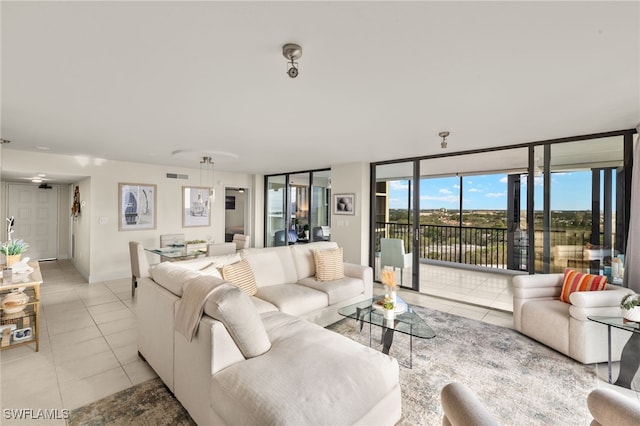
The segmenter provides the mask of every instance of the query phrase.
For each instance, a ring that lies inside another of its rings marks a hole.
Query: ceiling
[[[212,155],[217,170],[264,174],[323,168],[342,163],[377,161],[442,153],[438,132],[449,130],[447,153],[633,128],[640,122],[640,2],[218,2],[1,2],[2,138],[12,141],[2,149],[38,151],[103,159],[197,168],[201,155]],[[303,45],[298,78],[289,78],[281,46],[289,41]]]

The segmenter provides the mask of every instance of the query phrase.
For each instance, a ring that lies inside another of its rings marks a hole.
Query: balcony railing
[[[508,269],[508,252],[512,250],[511,269],[526,270],[528,246],[525,233],[515,233],[510,248],[507,228],[463,227],[448,225],[433,225],[419,224],[419,231],[418,248],[420,258],[444,261],[502,269]],[[378,252],[380,238],[398,238],[404,240],[407,251],[414,251],[414,246],[411,237],[411,225],[403,223],[387,222],[377,222],[375,234],[375,248]],[[558,245],[574,245],[580,247],[589,242],[590,231],[559,230],[550,232],[551,240],[551,247]],[[536,252],[541,252],[542,248],[536,244]],[[540,235],[536,242],[542,242],[542,235]]]

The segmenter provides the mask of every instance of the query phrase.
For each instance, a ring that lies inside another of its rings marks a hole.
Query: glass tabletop
[[[163,256],[167,258],[173,258],[177,259],[187,257],[191,257],[206,254],[206,249],[198,249],[187,251],[186,250],[184,245],[171,245],[166,247],[160,248],[145,248],[146,251]]]
[[[338,312],[340,315],[370,324],[376,325],[387,328],[392,328],[396,331],[420,338],[429,339],[435,337],[435,333],[431,328],[418,314],[413,311],[412,307],[398,297],[398,301],[405,304],[407,307],[405,312],[395,314],[393,322],[384,319],[382,309],[378,309],[375,305],[377,301],[381,300],[384,296],[379,296],[340,308]]]
[[[640,333],[640,323],[632,321],[627,320],[622,317],[602,316],[588,316],[588,319],[592,321],[611,326],[616,328],[625,330],[636,333]]]

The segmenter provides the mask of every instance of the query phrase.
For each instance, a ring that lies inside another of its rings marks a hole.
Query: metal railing
[[[418,229],[419,235],[418,244],[419,258],[424,259],[439,260],[495,268],[508,269],[507,258],[509,250],[513,250],[517,255],[526,257],[526,239],[523,246],[517,243],[509,248],[507,228],[472,227],[447,225],[432,225],[420,224]],[[407,253],[414,250],[410,224],[390,222],[376,222],[375,239],[375,252],[379,251],[380,238],[398,238],[404,240]],[[570,244],[570,245],[583,246],[589,242],[590,231],[557,230],[551,232],[551,246]],[[526,262],[516,261],[522,267],[526,268]],[[542,241],[542,235],[535,241]],[[523,269],[519,265],[517,269]]]

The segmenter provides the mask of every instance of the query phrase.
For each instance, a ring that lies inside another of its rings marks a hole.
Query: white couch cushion
[[[323,292],[327,294],[330,306],[332,305],[357,296],[363,294],[364,290],[364,284],[362,279],[357,278],[345,277],[339,280],[320,282],[312,277],[301,279],[298,284]]]
[[[275,285],[297,282],[297,276],[290,251],[288,247],[274,247],[276,248],[254,249],[246,249],[242,251],[242,256],[250,263],[258,288]]]
[[[177,262],[164,262],[150,267],[149,272],[151,277],[156,283],[178,296],[182,296],[183,292],[183,287],[186,282],[198,276],[198,272],[184,266]]]
[[[259,314],[265,313],[268,312],[278,311],[278,308],[272,304],[266,301],[254,296],[251,296],[250,298]]]
[[[228,367],[212,376],[211,397],[215,404],[217,413],[226,424],[258,425],[346,425],[355,424],[377,405],[398,383],[399,370],[397,361],[377,351],[307,321],[278,313],[266,313],[262,318],[272,343],[271,349],[261,356]]]
[[[246,358],[252,358],[263,354],[270,349],[271,344],[261,319],[254,305],[246,294],[236,286],[225,283],[215,288],[205,303],[204,312],[213,318],[222,322],[240,350]]]
[[[328,294],[318,291],[308,287],[296,284],[281,284],[258,288],[257,297],[266,301],[274,305],[282,312],[293,315],[300,316],[321,308],[328,306]]]

